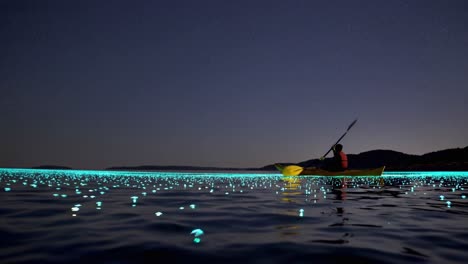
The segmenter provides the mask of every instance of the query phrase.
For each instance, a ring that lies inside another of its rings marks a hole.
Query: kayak
[[[290,165],[286,166],[279,164],[275,164],[275,167],[285,176],[300,176],[304,175],[327,176],[382,176],[385,166],[377,168],[368,169],[352,170],[348,170],[336,172],[330,171],[325,170],[314,167],[309,167],[305,168],[297,165]]]

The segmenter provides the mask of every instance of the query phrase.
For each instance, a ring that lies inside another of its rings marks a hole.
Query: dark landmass
[[[386,171],[468,171],[468,145],[467,147],[442,150],[428,153],[421,155],[413,155],[391,150],[373,150],[364,152],[357,154],[348,154],[349,165],[349,169],[358,169],[373,168],[382,166],[386,166]],[[166,171],[170,170],[203,171],[277,171],[273,164],[258,168],[230,168],[212,167],[190,166],[162,166],[154,165],[132,166],[118,166],[107,168],[104,170],[132,171]],[[295,164],[305,167],[316,167],[320,166],[324,163],[318,159],[313,159],[296,163],[290,162],[277,162],[286,165]],[[64,166],[48,165],[41,165],[32,169],[52,169],[69,170],[73,168]]]
[[[390,150],[375,150],[359,153],[361,154],[348,154],[349,169],[359,169],[372,168],[386,166],[386,171],[468,171],[468,145],[467,147],[442,150],[420,155],[412,155]],[[324,163],[318,159],[309,160],[297,163],[281,163],[284,164],[296,164],[305,167],[317,167]],[[275,170],[274,164],[263,167],[264,170]]]
[[[59,170],[72,170],[72,168],[64,166],[48,165],[40,165],[42,166],[32,167],[32,169],[42,169]]]
[[[148,165],[144,165],[142,166],[130,166],[112,167],[104,169],[106,170],[112,170],[121,171],[119,170],[127,171],[131,171],[135,170],[140,171],[148,171],[171,170],[178,170],[197,171],[201,170],[210,171],[216,170],[230,171],[234,171],[257,170],[264,170],[261,168],[230,168],[212,167],[190,166],[182,166],[176,165],[168,166]]]

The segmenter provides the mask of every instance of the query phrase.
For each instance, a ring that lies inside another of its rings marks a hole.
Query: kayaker
[[[344,147],[340,144],[336,144],[333,148],[334,157],[330,160],[322,167],[322,169],[330,171],[343,171],[347,169],[348,167],[348,160],[346,154],[342,151]]]

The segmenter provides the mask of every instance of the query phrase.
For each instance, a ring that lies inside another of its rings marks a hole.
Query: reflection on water
[[[0,258],[7,263],[64,263],[79,262],[124,263],[153,262],[167,258],[187,262],[194,260],[223,263],[233,262],[298,263],[304,262],[329,263],[344,261],[390,263],[465,263],[467,257],[468,235],[466,220],[468,216],[467,188],[468,172],[386,172],[383,177],[284,177],[278,174],[159,172],[115,172],[16,170],[0,169],[0,237]]]
[[[280,180],[280,181],[284,182],[284,185],[281,193],[282,197],[281,200],[284,202],[291,203],[295,203],[299,202],[295,200],[301,193],[301,189],[303,178],[295,177],[285,177]]]
[[[300,199],[301,191],[300,191],[302,184],[303,178],[295,177],[284,177],[278,181],[284,183],[284,184],[281,190],[281,202],[286,204],[281,208],[287,208],[283,210],[285,215],[298,217],[301,217],[301,207],[299,210],[295,205],[291,208],[289,204],[298,204]],[[276,227],[282,236],[295,236],[300,234],[299,226],[294,223],[292,224],[281,224]],[[303,210],[302,213],[303,216]]]

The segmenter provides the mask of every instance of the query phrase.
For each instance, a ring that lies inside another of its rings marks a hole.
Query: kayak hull
[[[337,172],[328,171],[321,169],[313,167],[304,168],[304,167],[293,165],[284,166],[280,164],[275,164],[275,167],[285,176],[308,176],[306,175],[315,176],[380,176],[384,173],[385,166],[377,168],[356,170],[348,170]]]

